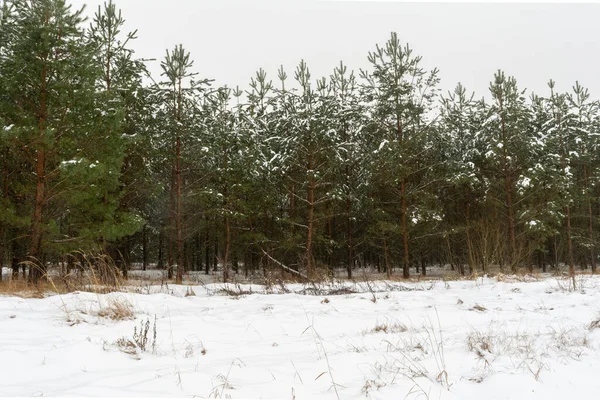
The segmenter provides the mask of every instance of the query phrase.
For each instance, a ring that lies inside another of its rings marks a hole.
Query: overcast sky
[[[122,9],[129,30],[138,29],[138,38],[132,45],[139,57],[163,59],[166,50],[180,43],[191,52],[196,71],[203,77],[216,79],[216,83],[246,88],[250,78],[262,66],[275,82],[277,67],[283,64],[291,77],[298,61],[305,58],[314,78],[330,74],[341,59],[352,69],[368,68],[367,53],[387,40],[391,31],[396,31],[403,42],[408,42],[422,58],[423,67],[440,69],[441,87],[444,91],[453,89],[459,80],[478,96],[487,95],[489,83],[498,68],[516,77],[520,87],[546,94],[546,82],[552,77],[560,90],[568,90],[576,79],[589,88],[593,97],[600,97],[600,4],[489,4],[414,3],[361,1],[273,0],[115,0],[116,5]],[[87,4],[87,14],[91,16],[104,0],[70,0],[76,6]],[[155,76],[160,74],[159,62],[155,61],[150,68]]]

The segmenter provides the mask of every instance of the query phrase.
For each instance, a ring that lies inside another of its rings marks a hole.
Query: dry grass
[[[373,334],[378,333],[393,334],[406,332],[408,329],[405,324],[397,323],[383,323],[375,325],[375,327],[367,331],[364,332]]]
[[[18,280],[6,279],[0,282],[0,295],[7,296],[11,296],[25,298],[43,298],[51,294],[55,293],[55,286],[50,282],[42,282],[37,285],[33,285],[24,280]],[[65,288],[61,285],[58,285],[62,288]]]
[[[487,310],[487,308],[478,304],[476,304],[471,308],[470,309],[471,311],[486,312]]]
[[[103,318],[106,318],[117,321],[126,320],[130,320],[134,318],[135,314],[134,307],[128,300],[123,297],[112,297],[109,298],[105,307],[101,307],[97,312],[96,315]]]
[[[116,340],[114,344],[119,350],[120,351],[126,354],[133,356],[137,356],[137,347],[135,343],[131,340],[124,337],[122,337]]]
[[[112,259],[104,254],[92,254],[81,252],[73,252],[67,256],[73,260],[73,267],[70,272],[66,272],[66,263],[59,266],[48,266],[48,269],[37,284],[32,284],[26,279],[13,279],[9,274],[8,279],[0,280],[0,295],[7,295],[28,298],[40,298],[55,294],[68,293],[76,291],[85,291],[97,293],[107,293],[120,290],[121,284],[121,272]],[[32,261],[27,261],[22,263],[27,268],[37,268],[36,263]]]
[[[466,344],[468,350],[476,355],[478,360],[486,371],[492,370],[494,362],[500,357],[508,357],[515,369],[531,372],[535,379],[539,381],[541,372],[549,369],[548,361],[552,359],[565,360],[580,360],[586,353],[590,345],[584,329],[573,327],[563,327],[555,328],[548,326],[546,330],[534,332],[521,331],[509,332],[497,326],[491,327],[487,332],[473,331],[467,336]]]

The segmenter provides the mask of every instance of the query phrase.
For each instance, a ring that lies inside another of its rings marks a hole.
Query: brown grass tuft
[[[104,307],[98,310],[97,315],[100,317],[107,318],[113,320],[129,320],[133,319],[135,314],[133,305],[126,299],[121,297],[115,298],[110,298],[106,307]]]
[[[405,324],[397,323],[390,324],[386,323],[382,323],[384,324],[378,324],[373,328],[369,331],[366,333],[378,333],[382,332],[387,334],[389,333],[390,334],[406,332],[408,329]]]

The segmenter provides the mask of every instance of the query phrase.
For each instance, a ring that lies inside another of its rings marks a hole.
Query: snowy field
[[[144,287],[143,293],[116,293],[105,295],[79,292],[40,299],[0,296],[0,396],[34,396],[183,397],[249,399],[566,399],[589,399],[597,397],[600,386],[600,277],[578,277],[578,291],[570,291],[568,281],[548,277],[544,279],[481,278],[475,281],[403,283],[381,281],[367,285],[346,283],[320,288],[291,285],[270,290],[257,286],[220,285]]]

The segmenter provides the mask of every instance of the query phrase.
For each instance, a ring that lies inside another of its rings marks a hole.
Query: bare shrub
[[[157,337],[156,320],[156,316],[155,316],[151,334],[150,333],[150,319],[148,318],[145,322],[142,320],[139,327],[135,326],[132,338],[126,337],[121,337],[112,344],[120,351],[126,354],[133,356],[138,359],[141,352],[149,352],[156,353],[156,341]]]
[[[144,320],[140,321],[140,326],[139,330],[135,326],[134,329],[133,340],[139,349],[144,352],[150,349],[148,346],[151,342],[151,347],[153,354],[156,349],[156,315],[154,321],[153,330],[152,340],[150,343],[148,335],[150,328],[150,321],[151,320],[147,319],[144,325]]]

